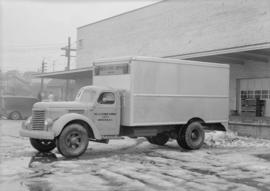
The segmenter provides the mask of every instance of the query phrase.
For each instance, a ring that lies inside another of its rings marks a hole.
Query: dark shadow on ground
[[[47,163],[51,163],[58,160],[55,154],[50,152],[46,153],[45,153],[40,152],[36,153],[31,157],[28,167],[31,168],[34,166],[32,165],[34,162]]]
[[[53,188],[49,183],[48,181],[29,181],[23,184],[26,185],[29,190],[30,191],[49,191],[53,190]]]
[[[261,158],[265,160],[270,161],[270,153],[265,153],[267,154],[263,154],[255,155],[256,157]]]

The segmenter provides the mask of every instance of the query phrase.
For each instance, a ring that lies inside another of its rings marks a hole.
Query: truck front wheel
[[[87,149],[89,140],[88,139],[88,135],[87,131],[82,125],[73,123],[65,127],[58,138],[57,137],[56,143],[58,150],[62,155],[68,158],[77,157],[83,154],[85,151]]]
[[[30,138],[30,142],[32,146],[36,149],[41,152],[48,152],[52,150],[56,147],[55,142],[54,140],[46,140],[36,139]]]
[[[188,150],[192,150],[199,149],[202,145],[204,143],[204,139],[205,135],[202,125],[198,122],[193,122],[188,125],[181,128],[178,135],[177,141],[180,147],[181,147]]]
[[[159,134],[155,135],[157,136],[147,137],[147,140],[152,144],[161,145],[161,146],[166,144],[168,142],[169,138],[170,137],[165,134],[161,133]]]

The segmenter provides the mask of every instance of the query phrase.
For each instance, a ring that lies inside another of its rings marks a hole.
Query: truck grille
[[[45,113],[45,111],[37,110],[35,111],[33,111],[32,122],[32,129],[35,130],[44,130]]]

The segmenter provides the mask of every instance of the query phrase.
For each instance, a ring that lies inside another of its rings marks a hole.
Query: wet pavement
[[[163,146],[150,145],[144,138],[118,140],[112,141],[108,144],[92,143],[91,141],[85,154],[79,158],[68,160],[61,156],[56,149],[49,153],[39,153],[32,148],[27,138],[22,138],[18,134],[21,122],[2,120],[0,123],[0,147],[1,151],[0,156],[0,190],[54,191],[67,190],[185,190],[270,190],[270,141],[268,140],[238,137],[232,134],[210,133],[206,135],[206,143],[201,150],[187,152],[181,149],[174,140]]]

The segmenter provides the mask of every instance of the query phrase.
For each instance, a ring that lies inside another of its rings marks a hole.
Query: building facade
[[[230,110],[240,112],[249,111],[244,106],[246,100],[258,98],[265,100],[265,114],[270,115],[270,14],[270,1],[266,0],[255,1],[253,0],[197,0],[193,1],[183,0],[165,0],[155,4],[132,11],[77,28],[77,68],[91,67],[91,63],[96,59],[112,57],[137,55],[174,58],[213,62],[230,64]],[[250,110],[251,112],[255,109],[250,103]]]

